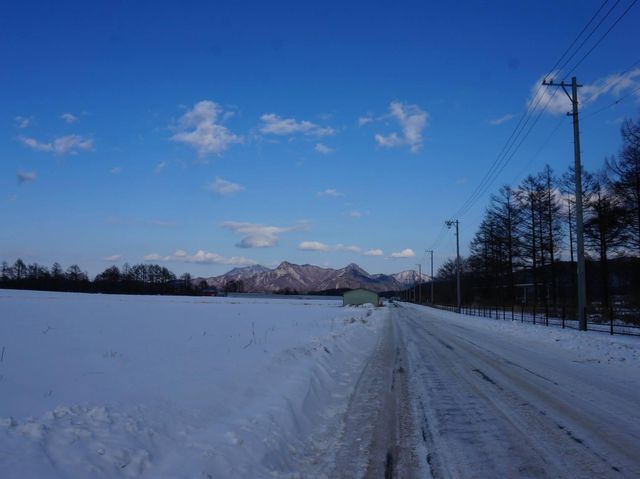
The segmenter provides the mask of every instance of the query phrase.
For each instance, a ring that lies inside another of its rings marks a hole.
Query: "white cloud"
[[[264,248],[277,246],[280,234],[308,229],[308,222],[300,222],[296,225],[285,227],[274,226],[245,222],[227,221],[220,224],[221,227],[246,236],[235,246],[242,248]]]
[[[428,124],[428,113],[422,110],[417,105],[405,104],[398,102],[391,102],[389,108],[389,117],[394,118],[399,124],[402,130],[402,136],[395,132],[388,135],[377,134],[374,136],[375,140],[380,146],[387,147],[396,147],[405,145],[409,146],[412,152],[416,152],[421,148],[423,140],[423,131]]]
[[[358,118],[358,126],[363,126],[374,121],[374,119],[372,116],[368,115],[367,116],[361,117]]]
[[[147,223],[154,226],[165,227],[172,227],[176,225],[176,222],[174,221],[160,220],[157,219],[153,220],[148,220]]]
[[[551,80],[554,76],[553,74],[548,77],[542,76],[531,88],[531,95],[527,105],[529,109],[546,107],[547,111],[553,114],[564,114],[570,111],[572,108],[571,102],[565,93],[558,87],[552,87],[540,86],[544,79]]]
[[[411,248],[407,248],[399,252],[393,252],[391,255],[392,258],[408,258],[416,256],[414,252]]]
[[[169,162],[167,161],[161,161],[155,166],[154,171],[157,174],[161,172],[168,166]]]
[[[503,116],[495,119],[489,120],[490,125],[496,125],[494,126],[500,125],[509,121],[515,117],[515,115],[511,114],[507,114]]]
[[[602,96],[611,95],[615,98],[631,90],[632,91],[640,86],[640,66],[623,74],[613,74],[603,77],[588,85],[584,85],[580,90],[579,95],[580,106],[583,108],[596,101]],[[572,107],[570,100],[560,87],[555,87],[539,86],[545,78],[548,82],[553,79],[556,83],[560,81],[554,78],[554,74],[547,77],[541,77],[531,88],[531,95],[527,104],[531,109],[535,104],[539,108],[543,107],[547,104],[547,111],[552,114],[565,114],[571,111]],[[640,90],[636,90],[635,96],[640,99]],[[567,89],[571,88],[569,83]]]
[[[349,213],[349,216],[355,218],[359,218],[363,216],[362,212],[355,210],[354,210]]]
[[[320,126],[312,122],[306,120],[298,121],[292,118],[286,119],[279,116],[273,113],[263,114],[260,118],[262,123],[259,129],[261,133],[265,134],[282,135],[293,135],[298,133],[311,136],[321,137],[334,135],[336,132],[333,128]]]
[[[338,244],[331,248],[336,251],[353,252],[357,253],[361,252],[361,248],[357,246],[353,245],[348,245]]]
[[[19,136],[17,139],[27,147],[35,151],[48,152],[52,152],[58,155],[63,155],[68,153],[75,154],[81,151],[87,151],[93,148],[93,139],[88,139],[76,134],[55,138],[53,142],[47,143],[43,143],[33,138],[23,136]]]
[[[374,137],[375,141],[381,146],[386,147],[395,147],[400,146],[404,144],[404,140],[397,135],[397,133],[392,133],[386,136],[377,133]]]
[[[335,151],[331,148],[321,143],[317,143],[314,148],[316,152],[317,152],[321,154],[329,154]]]
[[[343,252],[360,253],[362,248],[354,245],[346,245],[342,244],[330,245],[320,242],[316,241],[304,241],[298,244],[298,250],[309,251],[314,251],[327,252],[334,251]]]
[[[143,260],[147,261],[166,262],[180,262],[202,264],[211,264],[232,265],[239,266],[256,264],[255,261],[245,257],[239,256],[225,257],[216,253],[207,252],[203,250],[198,250],[194,255],[189,255],[183,250],[178,249],[175,253],[166,256],[162,256],[156,253],[152,253],[144,256]]]
[[[278,238],[274,236],[255,234],[257,235],[250,235],[243,238],[242,237],[241,241],[235,246],[243,248],[264,248],[273,247],[277,246],[278,242]]]
[[[116,254],[114,255],[108,256],[103,258],[103,261],[112,262],[116,262],[122,260],[123,256],[120,254]]]
[[[317,193],[317,196],[326,197],[340,197],[345,195],[335,189],[326,189],[322,191]]]
[[[207,188],[215,193],[219,195],[230,195],[246,189],[239,184],[228,181],[216,176],[212,182],[208,184]]]
[[[17,179],[19,184],[20,184],[33,181],[37,178],[37,173],[34,171],[18,171],[17,174]]]
[[[363,254],[367,256],[383,256],[384,254],[383,250],[381,249],[372,249],[365,251]]]
[[[115,167],[110,170],[110,173],[116,175],[122,173],[123,169],[122,168],[118,166],[119,167]]]
[[[177,131],[171,138],[173,141],[185,143],[194,148],[198,153],[200,157],[210,154],[220,154],[230,147],[233,143],[241,143],[243,138],[234,134],[226,127],[218,123],[220,116],[224,117],[224,113],[221,107],[213,101],[204,100],[195,104],[193,108],[185,113],[178,122]]]
[[[16,127],[22,129],[26,128],[30,126],[31,120],[28,118],[20,116],[16,116],[14,119]]]
[[[637,89],[640,85],[640,67],[628,71],[626,74],[613,74],[603,78],[599,79],[591,85],[586,85],[581,89],[582,97],[589,103],[596,101],[601,96],[611,94],[615,97],[619,97],[624,93],[630,90]],[[635,92],[636,98],[640,98],[640,89]]]
[[[298,250],[309,251],[317,251],[328,252],[331,248],[327,245],[323,243],[316,241],[304,241],[298,244]]]
[[[70,124],[75,122],[76,120],[77,122],[77,117],[74,115],[70,113],[64,113],[59,117],[62,119],[67,123]]]

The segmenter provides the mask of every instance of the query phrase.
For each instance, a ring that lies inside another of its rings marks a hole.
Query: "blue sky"
[[[498,154],[531,98],[533,88],[603,2],[547,2],[330,2],[311,5],[298,2],[4,2],[0,8],[0,217],[0,259],[79,264],[93,275],[113,263],[162,262],[177,273],[219,274],[233,267],[254,262],[272,266],[283,260],[337,267],[356,262],[371,272],[394,272],[427,264],[424,250],[432,246],[446,220],[460,208]],[[622,77],[615,77],[640,59],[640,7],[634,7],[576,71],[587,99],[596,90],[601,95],[583,105],[582,145],[585,168],[598,168],[605,156],[618,152],[620,119],[638,116],[640,71],[637,66]],[[556,126],[567,105],[552,105],[489,191],[540,169],[547,162],[560,172],[572,162],[572,129],[567,118],[538,156],[534,156]],[[475,231],[487,201],[487,194],[460,219],[462,252]],[[456,250],[452,233],[436,243],[436,267]],[[590,114],[623,96],[624,101],[588,119]],[[630,2],[622,1],[610,16],[614,20]]]

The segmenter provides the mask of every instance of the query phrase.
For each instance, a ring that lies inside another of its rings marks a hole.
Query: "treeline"
[[[77,265],[72,265],[65,269],[58,263],[54,263],[50,268],[37,263],[25,264],[22,259],[18,259],[12,266],[4,260],[0,274],[0,288],[80,292],[109,293],[142,294],[200,294],[200,290],[192,287],[191,277],[187,272],[178,278],[175,274],[165,267],[155,264],[138,264],[131,266],[125,263],[121,269],[116,266],[110,266],[91,281],[87,273]]]
[[[517,187],[503,186],[491,198],[480,225],[471,243],[469,256],[462,260],[463,303],[487,304],[504,306],[524,304],[555,309],[575,304],[576,278],[575,172],[572,168],[559,175],[548,164],[537,174],[526,177]],[[599,170],[582,173],[585,249],[587,260],[587,302],[606,312],[615,306],[640,307],[640,122],[626,120],[621,129],[622,147],[618,155],[606,159]],[[455,303],[455,260],[449,260],[439,269],[436,279],[437,302]]]

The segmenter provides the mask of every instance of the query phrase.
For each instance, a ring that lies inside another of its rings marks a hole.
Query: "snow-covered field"
[[[331,471],[332,449],[340,435],[341,418],[365,362],[377,344],[387,312],[383,309],[344,308],[335,300],[205,298],[98,295],[0,290],[0,477],[172,477],[321,477]]]

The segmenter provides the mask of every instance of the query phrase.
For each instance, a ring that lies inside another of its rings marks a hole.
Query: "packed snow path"
[[[483,320],[455,315],[427,308],[404,304],[390,309],[400,347],[406,348],[409,373],[409,393],[413,399],[416,425],[422,438],[427,466],[433,478],[545,477],[570,478],[640,477],[640,375],[637,365],[584,359],[574,351],[563,349],[553,342],[523,335],[501,335]]]

